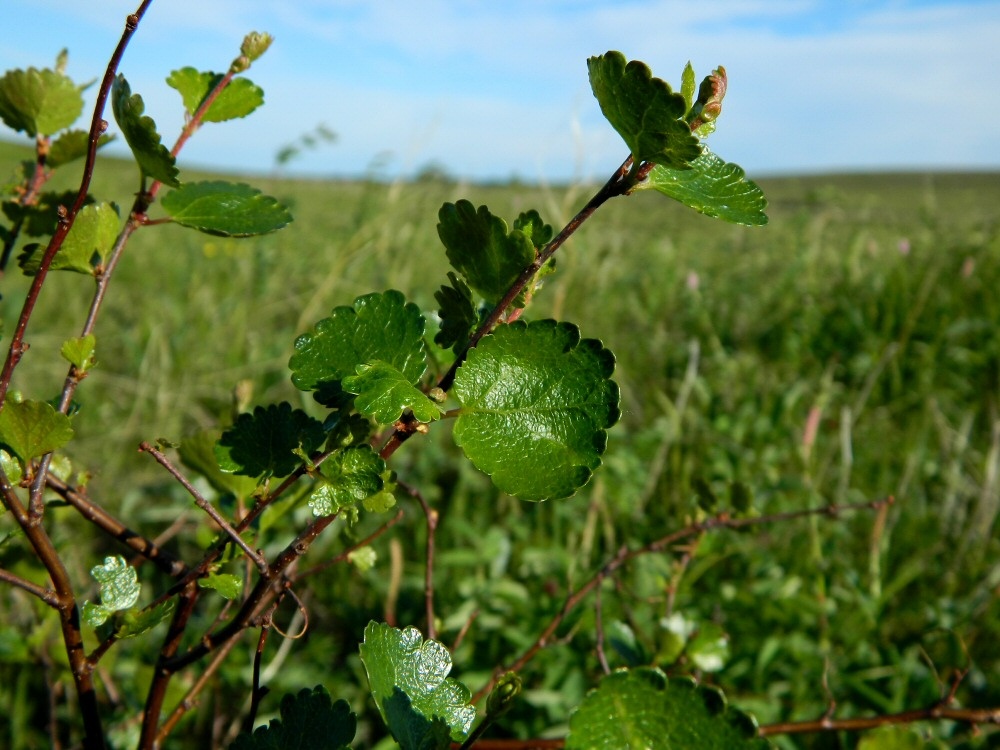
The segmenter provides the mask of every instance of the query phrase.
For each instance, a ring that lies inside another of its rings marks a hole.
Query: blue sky
[[[248,75],[265,90],[266,106],[244,121],[206,126],[182,153],[181,164],[245,171],[272,171],[277,150],[324,123],[339,139],[289,164],[288,171],[325,176],[352,176],[373,170],[384,176],[409,175],[432,163],[461,178],[533,180],[604,179],[627,154],[623,143],[603,119],[587,82],[586,58],[613,48],[650,65],[656,75],[676,85],[685,62],[691,59],[699,78],[721,63],[728,69],[730,85],[718,131],[708,141],[714,151],[756,175],[866,170],[1000,168],[1000,99],[995,76],[1000,67],[1000,2],[976,0],[602,0],[451,0],[156,0],[144,19],[120,67],[170,144],[183,123],[179,96],[163,82],[172,69],[189,64],[204,70],[225,70],[247,30],[269,31],[275,44]],[[0,0],[0,69],[50,65],[61,46],[70,47],[69,74],[79,81],[99,77],[137,0]]]

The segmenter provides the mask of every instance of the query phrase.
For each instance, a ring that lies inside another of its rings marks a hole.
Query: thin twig
[[[149,454],[175,478],[193,498],[197,506],[207,513],[210,517],[257,566],[261,574],[266,574],[268,567],[267,562],[259,552],[248,545],[230,524],[174,465],[163,453],[144,440],[139,446],[140,450]]]
[[[248,734],[252,732],[261,701],[270,690],[266,687],[261,688],[260,683],[261,664],[264,650],[270,632],[274,610],[277,606],[277,600],[264,617],[254,656],[250,709],[243,728]]]
[[[426,519],[427,533],[425,560],[425,583],[424,587],[425,599],[425,613],[427,621],[427,630],[426,637],[430,639],[436,639],[436,631],[434,609],[434,593],[433,576],[435,549],[435,538],[439,515],[437,511],[430,506],[419,491],[400,482],[398,486],[403,489],[420,504]]]
[[[834,505],[748,518],[733,518],[725,514],[711,517],[683,528],[638,548],[630,549],[623,547],[589,580],[578,590],[568,595],[560,611],[556,614],[531,646],[509,666],[499,666],[484,686],[473,695],[472,702],[478,702],[491,690],[499,676],[509,671],[518,672],[551,642],[553,636],[568,614],[587,597],[604,578],[614,574],[631,560],[646,554],[662,552],[682,541],[716,529],[736,529],[787,521],[812,516],[827,515],[836,516],[842,513],[864,510],[877,510],[884,505],[893,503],[894,499],[889,497],[881,500],[838,506]]]
[[[59,598],[56,592],[38,585],[4,569],[0,569],[0,581],[10,584],[31,594],[47,605],[54,608],[58,607],[59,603]]]

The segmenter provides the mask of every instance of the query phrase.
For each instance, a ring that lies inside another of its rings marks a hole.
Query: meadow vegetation
[[[436,601],[439,639],[451,643],[471,620],[453,656],[457,676],[475,690],[498,664],[525,650],[573,590],[625,544],[646,544],[697,515],[696,490],[726,495],[736,481],[752,490],[756,512],[767,514],[895,496],[891,509],[706,534],[673,556],[644,556],[604,587],[599,608],[579,607],[560,625],[559,638],[524,670],[525,694],[502,724],[511,737],[563,736],[568,715],[600,672],[595,625],[611,666],[653,663],[724,686],[730,700],[768,723],[821,717],[834,699],[838,717],[899,711],[932,703],[948,690],[955,670],[969,670],[956,693],[962,705],[1000,705],[1000,549],[996,539],[1000,458],[1000,297],[1000,175],[915,173],[761,179],[769,203],[770,226],[753,230],[716,223],[648,194],[614,202],[572,238],[530,315],[572,320],[616,352],[624,415],[613,431],[603,470],[572,500],[526,505],[503,495],[457,456],[453,445],[433,433],[401,449],[394,468],[439,511]],[[181,489],[136,447],[140,440],[179,439],[230,418],[236,388],[244,405],[287,400],[318,415],[316,404],[289,384],[286,369],[293,339],[329,310],[367,291],[396,288],[431,313],[443,254],[434,221],[441,202],[467,198],[507,218],[534,206],[547,222],[561,227],[590,192],[583,186],[467,185],[436,179],[419,182],[256,179],[256,184],[292,208],[296,222],[280,233],[242,240],[215,238],[168,226],[141,234],[124,259],[104,314],[99,362],[81,391],[71,456],[78,470],[99,467],[89,480],[90,494],[153,537],[169,528],[180,546],[206,542],[206,530]],[[311,580],[306,638],[280,645],[265,680],[273,695],[325,683],[362,715],[361,738],[376,731],[355,644],[369,619],[420,625],[423,615],[423,520],[415,504],[404,501],[405,518],[374,543],[375,565],[335,566]],[[47,734],[36,721],[49,708],[43,671],[25,668],[41,653],[59,663],[56,625],[15,591],[6,591],[0,607],[0,722],[7,747],[35,747]],[[74,335],[90,295],[74,274],[54,275],[28,334],[32,346],[12,385],[44,393],[59,388],[58,342]],[[248,696],[249,653],[230,662],[182,735],[220,741],[240,727],[212,725],[216,706]],[[147,679],[149,658],[139,641],[114,655],[123,716]],[[85,523],[63,510],[57,532],[71,569],[81,576],[110,550],[104,543],[68,545]],[[134,165],[101,159],[92,191],[127,206],[134,190]],[[318,542],[309,559],[319,560],[371,532],[386,519],[364,516]],[[988,747],[963,726],[938,723],[922,730],[951,747]],[[775,736],[780,747],[851,747],[857,735]],[[24,276],[8,272],[3,284],[2,318],[12,320],[27,288]],[[0,143],[0,175],[31,152]],[[17,568],[17,545],[0,546],[4,567]]]

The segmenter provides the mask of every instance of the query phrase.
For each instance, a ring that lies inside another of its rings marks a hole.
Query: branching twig
[[[811,516],[826,515],[836,516],[841,513],[862,510],[876,510],[884,505],[893,503],[894,499],[890,497],[882,500],[839,506],[829,506],[748,518],[732,518],[725,514],[711,517],[683,528],[638,548],[630,549],[624,547],[578,590],[569,594],[560,611],[556,614],[531,646],[509,666],[498,666],[490,679],[471,699],[476,703],[491,690],[499,676],[509,671],[518,672],[551,642],[552,637],[567,615],[589,595],[605,578],[614,574],[631,560],[646,554],[661,552],[680,542],[708,531],[725,528],[734,529],[779,522]]]
[[[144,440],[140,445],[140,451],[148,453],[176,479],[194,499],[196,505],[207,513],[210,517],[251,560],[255,563],[262,574],[266,574],[268,566],[262,555],[247,544],[240,535],[230,524],[173,464],[163,453]]]

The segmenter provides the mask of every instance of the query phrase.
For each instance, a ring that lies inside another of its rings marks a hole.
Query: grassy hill
[[[569,320],[616,352],[625,418],[612,432],[606,465],[579,498],[531,507],[505,499],[459,462],[445,435],[406,445],[394,468],[443,511],[438,574],[456,584],[438,591],[445,640],[453,637],[475,607],[481,618],[455,658],[471,685],[523,644],[503,624],[519,617],[526,633],[562,600],[553,593],[593,570],[623,543],[649,541],[692,514],[692,480],[698,476],[723,495],[735,480],[750,486],[762,513],[896,495],[892,513],[781,525],[760,534],[708,536],[687,569],[663,558],[636,565],[607,606],[605,626],[631,633],[647,658],[663,646],[663,615],[678,612],[704,629],[714,625],[727,634],[725,668],[711,676],[764,722],[823,715],[826,679],[845,714],[923,706],[937,698],[936,676],[969,656],[975,666],[961,693],[966,704],[1000,704],[1000,607],[997,603],[1000,444],[1000,174],[917,174],[817,176],[762,180],[772,221],[763,229],[733,227],[699,216],[657,195],[640,194],[603,207],[568,244],[530,315]],[[139,440],[174,439],[217,424],[229,411],[233,386],[249,381],[255,405],[286,399],[307,410],[315,406],[290,386],[286,364],[295,338],[335,307],[369,291],[397,288],[428,312],[447,268],[434,225],[441,202],[467,198],[510,220],[531,207],[558,228],[590,197],[586,188],[254,179],[249,180],[291,207],[296,221],[280,233],[247,240],[219,239],[168,225],[143,228],[127,250],[98,325],[98,366],[80,388],[73,457],[79,470],[92,469],[91,491],[110,507],[143,520],[151,535],[177,517],[178,493],[156,465],[134,451]],[[340,647],[369,616],[378,616],[385,598],[386,576],[378,570],[337,578],[315,593],[315,636],[272,688],[352,679],[356,663]],[[530,688],[510,724],[525,737],[558,728],[595,673],[590,613],[570,624],[584,634],[542,655],[527,676]],[[75,274],[53,274],[27,336],[31,346],[14,384],[37,399],[55,396],[65,374],[59,343],[78,332],[93,282]],[[92,192],[127,207],[138,182],[134,166],[109,160],[100,163]],[[4,275],[0,311],[7,336],[28,284],[13,265]],[[422,585],[415,573],[405,579],[398,609],[401,623],[420,620]],[[0,184],[27,152],[0,142]],[[402,541],[411,559],[419,557],[412,518]],[[804,738],[785,747],[835,747]],[[610,655],[615,665],[629,661],[626,647]]]

